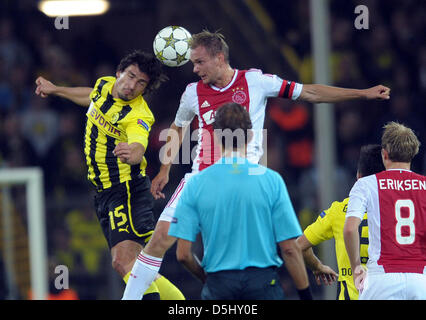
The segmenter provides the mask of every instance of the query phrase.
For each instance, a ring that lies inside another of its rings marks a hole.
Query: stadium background
[[[230,46],[231,66],[242,69],[254,67],[303,83],[313,83],[310,31],[309,1],[234,1],[110,0],[111,8],[105,15],[88,17],[69,17],[69,29],[56,30],[53,19],[38,11],[35,0],[10,1],[2,0],[0,6],[0,168],[35,166],[43,167],[46,202],[46,219],[51,293],[56,294],[53,284],[55,265],[66,265],[70,272],[70,286],[80,299],[119,299],[125,286],[112,270],[108,250],[93,209],[93,192],[86,179],[86,167],[82,150],[85,110],[67,101],[55,98],[41,99],[34,94],[36,76],[42,75],[56,84],[70,86],[92,86],[101,75],[113,75],[120,58],[135,47],[151,52],[153,37],[163,26],[180,24],[194,34],[207,27],[210,31],[221,30]],[[389,120],[397,120],[414,129],[423,144],[411,168],[418,173],[426,174],[425,140],[426,46],[424,33],[426,25],[426,6],[424,0],[375,0],[355,1],[331,0],[330,4],[331,70],[333,84],[342,87],[365,88],[382,83],[392,89],[390,102],[360,101],[334,104],[337,159],[335,200],[345,199],[355,179],[356,163],[360,146],[366,143],[379,143],[382,125]],[[313,221],[322,209],[318,204],[314,153],[313,106],[307,103],[270,99],[264,127],[268,129],[268,166],[280,172],[286,181],[302,227]],[[158,138],[160,131],[168,127],[173,120],[182,93],[187,83],[198,80],[189,63],[179,68],[165,68],[170,80],[148,100],[157,121],[151,133],[147,155],[149,176],[153,179],[159,168],[158,152],[163,143]],[[13,203],[16,270],[18,274],[15,298],[26,299],[29,291],[28,260],[24,193],[22,188],[13,188]],[[174,247],[167,253],[161,272],[177,285],[189,299],[198,299],[201,286],[176,260]],[[354,26],[354,9],[360,3],[369,8],[369,30],[357,30]],[[174,165],[165,193],[169,197],[184,174],[190,170],[190,165]],[[0,257],[0,299],[9,299],[4,270],[4,261]],[[296,297],[293,285],[283,268],[282,283],[288,298]],[[156,202],[155,214],[159,216],[166,200]],[[321,288],[311,282],[316,297],[321,297]]]

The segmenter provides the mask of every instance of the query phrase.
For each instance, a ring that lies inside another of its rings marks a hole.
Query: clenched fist
[[[382,100],[386,100],[390,99],[390,88],[386,87],[382,85],[378,85],[376,86],[368,89],[364,89],[365,97],[366,99],[370,100],[375,99]]]
[[[35,82],[37,86],[35,92],[35,93],[43,98],[45,98],[49,96],[50,94],[54,93],[57,88],[53,83],[40,76],[40,77],[37,78]]]

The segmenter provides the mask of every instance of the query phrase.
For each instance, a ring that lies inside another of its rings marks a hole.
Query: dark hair
[[[200,46],[204,46],[211,57],[215,56],[220,53],[224,53],[225,62],[229,62],[229,48],[224,39],[223,35],[217,31],[213,33],[207,30],[203,30],[202,32],[192,35],[190,42],[190,49],[194,49]]]
[[[140,50],[135,50],[129,54],[124,57],[120,62],[117,68],[117,71],[122,72],[130,65],[137,65],[141,72],[146,73],[150,79],[144,93],[149,94],[160,87],[161,83],[167,81],[168,78],[163,71],[161,62],[152,54],[147,53]]]
[[[385,170],[385,168],[382,160],[381,151],[382,149],[380,145],[376,144],[368,144],[370,145],[365,145],[361,147],[360,154],[358,162],[358,170],[359,174],[363,177],[377,173]]]
[[[251,134],[249,130],[252,129],[252,123],[249,114],[244,107],[236,103],[226,103],[219,108],[216,112],[213,127],[218,138],[219,138],[223,147],[227,146],[226,142],[232,138],[232,145],[234,149],[243,147],[247,144],[250,133]],[[242,140],[237,138],[244,138]]]

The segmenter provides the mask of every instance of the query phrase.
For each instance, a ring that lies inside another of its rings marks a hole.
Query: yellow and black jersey
[[[321,213],[315,222],[310,225],[305,229],[304,234],[312,245],[317,245],[322,242],[330,239],[334,237],[337,262],[339,273],[338,284],[339,288],[338,297],[339,300],[357,300],[359,295],[354,283],[349,259],[344,242],[343,232],[348,202],[349,198],[345,198],[341,203],[336,201],[332,203],[331,207]],[[365,213],[359,228],[360,242],[360,250],[361,264],[365,266],[368,260],[368,232],[367,213]]]
[[[145,177],[145,171],[147,164],[145,156],[140,164],[135,165],[131,165],[123,163],[117,157],[113,155],[113,151],[116,145],[121,142],[126,142],[129,144],[136,142],[141,143],[146,150],[148,143],[148,136],[155,119],[143,97],[139,96],[131,101],[125,101],[118,98],[116,100],[112,95],[112,89],[116,80],[116,77],[103,77],[98,79],[93,90],[90,95],[91,102],[87,114],[87,119],[85,133],[85,143],[84,148],[88,170],[88,179],[95,185],[98,190],[106,189],[136,177],[140,174]]]

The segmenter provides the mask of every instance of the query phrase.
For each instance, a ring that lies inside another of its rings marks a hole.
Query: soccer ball
[[[191,35],[185,28],[178,26],[168,26],[159,31],[154,40],[153,45],[153,49],[156,56],[162,63],[170,67],[177,67],[183,65],[189,61],[190,55],[189,40],[191,39]]]

